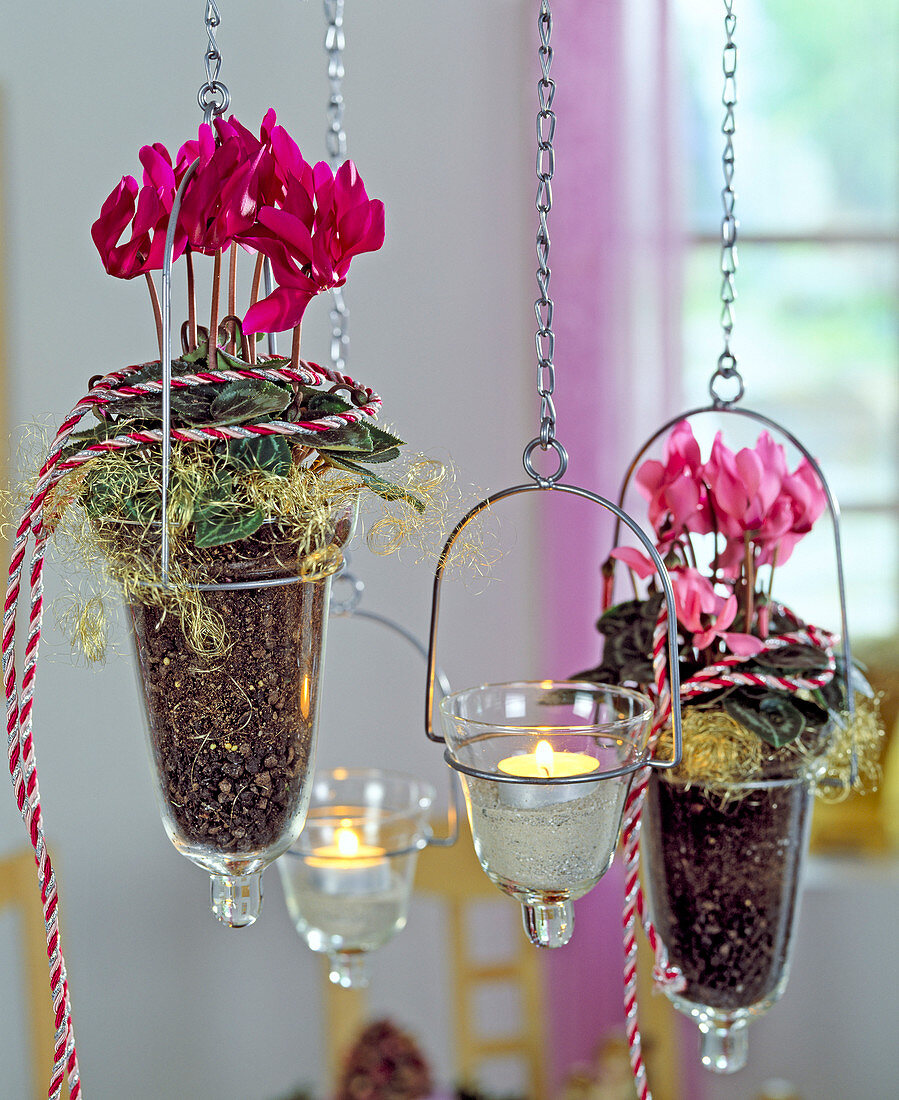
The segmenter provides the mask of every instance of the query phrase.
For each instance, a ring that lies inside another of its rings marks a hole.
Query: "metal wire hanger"
[[[425,731],[430,740],[443,743],[445,739],[434,731],[433,715],[437,664],[437,639],[443,575],[457,537],[477,515],[501,501],[520,494],[555,492],[582,498],[614,514],[618,523],[624,523],[640,541],[656,568],[667,607],[667,638],[669,677],[672,687],[672,722],[674,749],[671,760],[648,757],[607,775],[627,774],[649,766],[665,770],[678,765],[681,753],[681,725],[676,613],[673,590],[662,559],[641,527],[619,505],[585,488],[560,483],[568,468],[568,452],[556,434],[554,342],[553,320],[554,304],[550,287],[551,280],[549,218],[553,204],[552,183],[555,167],[554,139],[556,118],[553,108],[555,83],[551,76],[552,59],[552,16],[549,0],[541,0],[537,19],[539,74],[537,85],[536,207],[538,218],[536,241],[538,296],[534,305],[537,328],[535,338],[538,395],[540,407],[539,434],[525,445],[521,461],[531,481],[496,492],[477,504],[459,521],[447,540],[440,555],[434,576],[425,709]],[[537,449],[554,452],[558,465],[552,473],[540,474],[533,461]],[[584,781],[582,776],[559,779],[531,779],[535,783]],[[451,767],[458,767],[447,749],[445,758]]]

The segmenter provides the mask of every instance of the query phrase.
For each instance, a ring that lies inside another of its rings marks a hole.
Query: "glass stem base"
[[[524,927],[530,941],[534,945],[549,948],[559,947],[568,943],[573,933],[574,921],[573,903],[569,900],[551,902],[537,903],[522,903],[522,912]]]
[[[211,909],[216,918],[229,927],[236,928],[246,927],[254,923],[261,912],[263,896],[261,874],[258,872],[243,876],[211,874]]]
[[[367,987],[370,979],[367,954],[361,951],[353,952],[336,952],[329,955],[329,979],[331,983],[347,989],[358,989]]]
[[[706,1021],[699,1021],[701,1063],[706,1068],[716,1073],[723,1074],[735,1073],[745,1067],[748,1055],[748,1025],[746,1019],[723,1024]]]

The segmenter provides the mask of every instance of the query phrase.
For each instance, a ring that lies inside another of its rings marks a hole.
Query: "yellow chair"
[[[10,907],[17,911],[20,919],[23,971],[26,987],[21,1002],[27,1016],[29,1055],[31,1067],[32,1093],[36,1100],[46,1097],[46,1081],[53,1062],[55,1031],[49,989],[44,918],[37,883],[37,873],[32,850],[26,850],[0,859],[0,910]],[[64,1082],[62,1096],[68,1096],[68,1088]]]
[[[439,898],[447,907],[452,965],[451,974],[456,1077],[463,1083],[477,1082],[479,1070],[494,1059],[513,1060],[520,1063],[532,1097],[546,1097],[546,1080],[544,1020],[540,954],[522,935],[516,937],[512,951],[499,962],[479,962],[471,958],[466,932],[471,906],[486,900],[500,900],[497,889],[482,870],[474,851],[467,820],[462,817],[458,842],[451,848],[429,848],[420,853],[415,885],[416,891]],[[479,993],[492,986],[505,986],[513,989],[520,1005],[518,1028],[508,1034],[483,1036],[478,1032],[476,1007]]]
[[[418,856],[415,891],[437,898],[446,906],[451,949],[450,990],[455,1046],[455,1077],[461,1082],[476,1082],[480,1068],[493,1059],[514,1060],[521,1064],[523,1079],[531,1083],[531,1095],[545,1097],[545,1065],[543,1056],[541,975],[538,951],[527,943],[523,935],[515,940],[515,951],[500,962],[483,963],[473,960],[468,952],[465,931],[471,905],[486,900],[502,900],[478,863],[465,821],[461,823],[459,841],[451,848],[425,848]],[[340,989],[329,982],[327,960],[323,960],[324,1007],[327,1041],[328,1079],[335,1084],[347,1054],[369,1021],[366,991]],[[511,1034],[482,1036],[478,1033],[476,1003],[479,992],[492,985],[511,986],[520,1002],[520,1026]]]

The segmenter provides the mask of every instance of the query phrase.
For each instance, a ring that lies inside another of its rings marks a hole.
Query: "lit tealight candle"
[[[505,774],[527,778],[550,779],[588,774],[599,769],[599,761],[585,753],[554,750],[548,741],[540,740],[533,753],[524,753],[504,758],[499,762],[498,770]],[[524,808],[536,808],[555,803],[570,801],[583,796],[594,789],[594,784],[518,784],[499,782],[499,797],[508,804]]]
[[[390,871],[385,849],[361,843],[358,835],[350,826],[349,822],[343,822],[335,832],[333,844],[318,847],[304,860],[313,872],[312,877],[315,887],[323,893],[334,894],[354,894],[373,893],[387,889],[390,884]]]

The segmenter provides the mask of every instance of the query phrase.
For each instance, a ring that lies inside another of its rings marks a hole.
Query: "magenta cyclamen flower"
[[[174,261],[186,250],[217,256],[233,244],[269,257],[278,287],[266,298],[251,305],[244,321],[244,333],[283,331],[298,326],[309,301],[321,291],[343,285],[353,256],[379,248],[384,240],[384,206],[379,200],[370,200],[353,163],[348,161],[335,174],[325,162],[310,166],[270,109],[262,121],[258,138],[233,117],[201,125],[196,139],[183,144],[174,163],[163,145],[145,146],[139,155],[144,169],[142,185],[127,175],[109,195],[91,232],[108,273],[127,279],[162,268],[166,234],[178,186],[194,166],[183,193],[175,236]],[[217,296],[210,323],[216,327]]]
[[[250,231],[239,235],[240,243],[260,251],[270,258],[278,286],[273,293],[250,308],[244,319],[244,332],[249,333],[284,330],[298,325],[309,302],[317,293],[344,284],[352,258],[360,253],[380,249],[384,239],[384,206],[379,200],[370,200],[353,163],[347,160],[334,175],[326,163],[321,162],[312,167],[303,162],[295,167],[300,171],[287,179],[282,206],[261,206],[258,213],[258,224]]]
[[[99,217],[92,226],[91,234],[107,272],[115,277],[129,279],[163,267],[165,236],[179,176],[173,167],[170,156],[164,146],[158,143],[141,148],[139,156],[144,169],[141,187],[132,176],[125,176],[104,202]],[[184,251],[187,237],[179,229],[175,237],[174,258]],[[130,226],[131,234],[126,242],[118,243]],[[180,175],[184,170],[179,159]]]
[[[272,173],[271,155],[260,141],[255,140],[242,126],[216,119],[213,127],[205,123],[200,126],[196,148],[199,163],[185,191],[179,217],[179,227],[184,229],[191,248],[197,252],[213,254],[229,246],[238,234],[247,230],[254,224],[263,190],[263,174],[266,169]]]
[[[704,533],[710,531],[700,449],[688,423],[682,420],[673,429],[666,442],[663,462],[649,460],[640,467],[634,480],[648,501],[648,514],[663,553],[679,535],[686,531]]]

